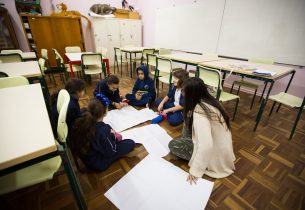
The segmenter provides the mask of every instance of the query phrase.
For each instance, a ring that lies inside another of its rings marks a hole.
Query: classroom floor
[[[250,94],[240,93],[241,99],[236,118],[232,125],[234,151],[237,158],[235,162],[236,170],[234,174],[226,178],[216,180],[203,176],[209,180],[215,181],[214,188],[206,209],[305,209],[305,113],[301,117],[294,137],[290,142],[288,138],[296,116],[293,110],[283,107],[269,119],[267,114],[270,109],[270,102],[266,107],[263,119],[257,131],[253,132],[255,117],[259,107],[257,102],[252,110],[249,109],[252,97]],[[0,203],[1,209],[26,209],[33,210],[48,209],[52,210],[59,209],[66,210],[77,209],[66,175],[62,169],[62,173],[58,173],[53,180],[20,190],[0,197]],[[135,156],[123,158],[116,162],[106,172],[92,172],[84,173],[76,172],[81,184],[89,210],[102,209],[117,209],[103,194],[148,154],[143,145],[138,145]],[[124,72],[120,87],[121,91],[124,95],[131,90],[134,81]],[[163,121],[160,125],[174,138],[180,137],[182,126],[172,127]],[[95,78],[87,87],[86,96],[80,100],[81,105],[85,107],[99,78]],[[168,154],[165,159],[187,171],[188,163]],[[57,77],[57,87],[46,78],[51,93],[64,86]],[[235,102],[223,104],[227,111],[232,116]],[[164,96],[165,90],[159,95]]]

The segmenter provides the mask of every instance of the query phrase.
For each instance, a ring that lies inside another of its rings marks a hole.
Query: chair
[[[125,64],[126,64],[126,68],[128,72],[128,61],[126,57],[127,56],[123,56],[122,53],[121,49],[116,47],[114,49],[115,54],[114,65],[114,72],[115,74],[115,69],[117,66],[118,72],[121,71],[121,78],[122,76],[122,65]],[[120,64],[121,69],[120,71],[119,65]]]
[[[196,73],[196,77],[198,77],[202,79],[206,85],[216,88],[216,94],[215,98],[221,102],[225,102],[233,100],[236,100],[236,103],[234,112],[232,120],[234,121],[238,106],[239,100],[240,99],[238,95],[236,95],[223,91],[222,86],[221,79],[222,81],[221,73],[219,70],[205,67],[203,66],[198,65],[197,68]]]
[[[98,53],[94,54],[82,54],[81,59],[81,65],[84,76],[85,79],[85,75],[90,75],[90,76],[94,74],[99,74],[101,79],[102,73],[104,74],[104,78],[106,78],[106,73],[102,59],[102,55]]]
[[[53,48],[54,49],[52,49],[56,59],[57,63],[57,65],[56,72],[60,73],[61,78],[65,84],[65,77],[67,72],[71,73],[70,65],[68,64],[64,64],[64,61],[61,55],[59,54],[57,50]],[[81,76],[81,66],[73,65],[72,66],[73,72],[77,73],[80,78]],[[63,77],[62,75],[63,73]]]
[[[258,89],[262,84],[246,80],[245,80],[243,76],[242,76],[240,80],[238,80],[234,81],[231,88],[230,92],[231,94],[235,85],[239,86],[238,87],[237,94],[238,96],[240,89],[241,86],[255,90],[254,91],[254,92],[251,104],[250,109],[252,109],[255,99],[256,95]],[[252,58],[248,60],[248,61],[252,63],[265,64],[271,64],[275,63],[271,60],[256,58]],[[265,84],[265,85],[259,101],[260,103],[261,101],[263,96],[267,85],[266,81]]]
[[[145,56],[147,56],[146,61],[147,59],[147,63],[148,69],[151,69],[153,66],[153,71],[151,71],[149,72],[153,75],[155,75],[155,71],[157,64],[157,55],[155,54],[151,54],[149,53]]]
[[[14,49],[10,50],[1,50],[1,54],[10,54],[15,53],[22,54],[22,51],[19,49]]]
[[[143,49],[140,62],[142,63],[140,64],[145,64],[143,63],[147,64],[147,54],[154,54],[155,53],[155,49],[151,48],[153,49],[150,49],[146,48],[148,49]]]
[[[274,101],[271,109],[269,114],[269,118],[271,116],[275,105],[277,104],[275,103],[279,103],[278,111],[281,104],[283,104],[289,107],[299,110],[295,121],[290,135],[289,140],[292,139],[293,136],[297,126],[299,120],[303,111],[305,103],[305,97],[304,95],[303,99],[290,94],[283,92],[281,92],[275,95],[269,96],[269,100],[270,100]]]
[[[159,93],[159,81],[163,83],[167,84],[170,86],[171,86],[172,80],[172,73],[173,69],[172,66],[172,62],[171,60],[157,57],[157,66],[155,70],[155,75],[154,79],[156,82],[157,93]]]
[[[29,81],[24,77],[20,76],[15,76],[17,77],[6,77],[0,78],[0,89],[5,88],[13,87],[18,86],[29,85]]]
[[[8,193],[14,191],[43,182],[48,181],[46,180],[51,180],[60,167],[62,162],[61,156],[57,156],[46,160],[16,171],[0,177],[0,195]],[[65,122],[67,112],[68,104],[69,106],[70,97],[66,90],[61,90],[58,97],[61,105],[56,108],[61,107],[58,122],[58,134],[60,142],[65,142],[67,135],[67,126]]]
[[[20,54],[18,53],[12,53],[10,54],[0,54],[0,63],[10,63],[19,62],[23,62],[23,60]]]
[[[65,47],[65,52],[68,53],[77,53],[81,52],[81,48],[78,46],[69,46]]]

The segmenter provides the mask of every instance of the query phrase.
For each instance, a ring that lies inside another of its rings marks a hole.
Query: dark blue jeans
[[[170,125],[171,125],[175,126],[180,124],[184,121],[183,118],[183,112],[181,109],[180,111],[172,112],[167,113],[167,119]],[[166,109],[171,108],[175,106],[174,103],[170,102],[166,102],[163,107],[163,109]],[[156,99],[155,103],[157,107],[161,103],[162,99]]]
[[[135,96],[135,94],[126,94],[126,96],[125,96],[128,101],[129,99],[129,103],[128,103],[129,105],[138,106],[145,106],[146,104],[150,104],[152,102],[152,98],[148,96],[144,96],[144,97],[142,96],[141,100],[137,100]]]

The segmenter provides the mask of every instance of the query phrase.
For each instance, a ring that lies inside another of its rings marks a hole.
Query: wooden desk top
[[[295,70],[291,67],[275,65],[257,63],[253,63],[246,61],[237,60],[231,59],[224,59],[226,60],[211,61],[199,63],[199,65],[215,68],[223,69],[224,70],[231,71],[245,75],[249,75],[261,78],[271,79],[274,80],[281,76],[286,75]],[[256,69],[264,70],[266,71],[275,72],[276,74],[272,76],[265,76],[254,74],[251,72]]]
[[[201,62],[210,61],[219,60],[223,60],[226,58],[218,58],[214,56],[208,55],[203,55],[188,53],[178,53],[176,54],[171,54],[159,55],[160,58],[164,58],[172,60],[179,62],[183,62],[197,64]]]
[[[0,145],[0,170],[10,167],[57,150],[50,122],[40,84],[38,82],[37,84],[0,89],[1,106],[0,113]]]
[[[41,76],[41,73],[39,65],[37,61],[28,61],[26,62],[7,63],[0,63],[0,71],[3,72],[4,72],[10,76],[19,76],[30,77]]]

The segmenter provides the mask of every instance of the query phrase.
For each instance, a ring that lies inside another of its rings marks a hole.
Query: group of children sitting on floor
[[[72,79],[67,82],[65,88],[69,93],[71,98],[69,103],[66,121],[69,129],[69,139],[68,143],[71,148],[83,162],[88,169],[104,171],[116,160],[128,154],[135,147],[135,142],[130,139],[122,139],[122,136],[114,131],[109,125],[104,123],[103,119],[106,115],[109,107],[115,109],[120,109],[128,105],[137,106],[152,106],[154,102],[160,114],[165,115],[169,123],[174,126],[178,125],[184,122],[183,137],[170,142],[169,146],[171,153],[184,159],[189,160],[190,170],[188,180],[191,184],[204,174],[217,178],[225,177],[233,173],[235,156],[233,152],[229,118],[222,106],[215,98],[210,95],[204,82],[198,78],[189,78],[187,71],[180,69],[173,72],[173,79],[167,95],[162,99],[156,99],[156,94],[154,80],[149,77],[148,67],[142,64],[137,70],[137,79],[132,90],[132,93],[122,97],[119,90],[119,78],[114,75],[110,75],[106,78],[98,83],[93,93],[95,97],[89,101],[87,108],[81,110],[78,102],[79,98],[83,96],[85,91],[85,81],[78,79]],[[56,93],[53,98],[52,119],[52,126],[55,131],[57,124],[58,114],[56,108]]]

